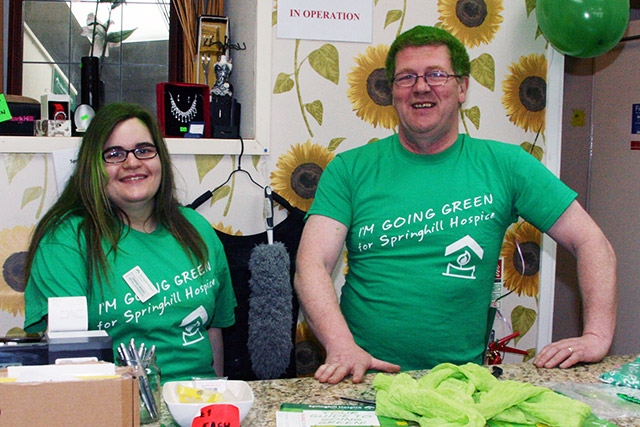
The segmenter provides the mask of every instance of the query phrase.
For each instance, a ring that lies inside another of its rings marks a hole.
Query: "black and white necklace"
[[[196,116],[197,112],[197,96],[194,96],[194,99],[190,107],[187,111],[182,111],[177,105],[171,93],[169,91],[170,102],[171,106],[170,110],[174,118],[180,122],[185,123],[189,122]]]

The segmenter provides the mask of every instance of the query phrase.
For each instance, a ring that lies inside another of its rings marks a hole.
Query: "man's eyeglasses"
[[[464,76],[459,75],[449,74],[443,71],[431,71],[423,75],[407,74],[400,74],[394,77],[394,83],[400,87],[413,87],[419,78],[423,78],[430,87],[445,85],[451,77],[459,78]]]
[[[106,163],[124,163],[131,152],[138,160],[147,160],[156,157],[158,153],[156,146],[150,144],[137,147],[133,149],[129,150],[119,147],[108,148],[104,150],[102,155],[103,159]]]

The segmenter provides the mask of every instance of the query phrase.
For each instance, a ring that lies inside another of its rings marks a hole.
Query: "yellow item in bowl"
[[[214,391],[180,385],[179,384],[176,390],[178,398],[181,403],[214,403],[222,401],[222,394]]]

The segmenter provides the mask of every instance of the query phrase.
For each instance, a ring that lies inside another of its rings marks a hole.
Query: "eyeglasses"
[[[158,153],[155,145],[148,144],[129,150],[119,147],[108,148],[104,150],[102,155],[103,159],[106,163],[121,163],[125,162],[130,152],[133,153],[136,158],[140,160],[147,160],[156,157]]]
[[[400,74],[394,77],[394,83],[400,87],[413,87],[419,78],[423,78],[430,87],[445,85],[451,77],[459,78],[464,76],[461,75],[449,74],[443,71],[430,71],[423,75],[407,74]]]

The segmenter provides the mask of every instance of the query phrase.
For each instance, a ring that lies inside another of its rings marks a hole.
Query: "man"
[[[337,155],[323,173],[299,246],[295,284],[307,320],[327,351],[326,361],[314,374],[320,382],[337,383],[350,374],[357,383],[368,369],[389,372],[413,369],[428,369],[440,363],[481,363],[486,345],[485,336],[495,270],[506,228],[522,217],[550,236],[576,256],[584,307],[584,335],[546,345],[533,362],[538,366],[567,368],[579,362],[599,362],[607,353],[613,338],[616,314],[616,256],[602,232],[575,199],[576,195],[535,159],[516,145],[475,139],[458,133],[459,108],[468,93],[470,64],[466,49],[454,36],[439,28],[418,26],[400,35],[389,49],[386,68],[399,121],[398,134]],[[339,303],[331,275],[345,243],[348,250],[349,270]]]

